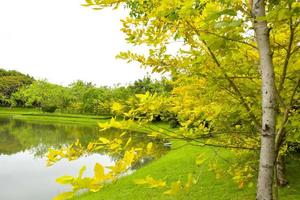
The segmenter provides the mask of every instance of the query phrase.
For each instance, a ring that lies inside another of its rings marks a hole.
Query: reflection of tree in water
[[[18,152],[23,151],[24,149],[17,139],[13,136],[8,134],[9,132],[2,127],[1,126],[0,135],[0,155],[2,154],[9,155],[14,154]]]
[[[16,120],[9,118],[0,118],[0,154],[4,154],[8,155],[17,153],[23,151],[28,150],[36,156],[41,157],[45,155],[50,147],[52,148],[56,148],[73,143],[77,139],[79,139],[85,143],[96,138],[98,132],[97,127],[81,126],[71,125],[55,124],[40,124],[32,122],[25,122],[21,120]]]
[[[0,118],[0,155],[2,154],[9,155],[14,154],[20,151],[24,150],[18,139],[13,136],[9,134],[12,130],[11,123],[11,118],[6,117],[8,118]]]
[[[22,120],[16,120],[8,117],[2,118],[0,116],[0,154],[11,155],[23,151],[29,151],[36,157],[44,157],[47,153],[49,148],[59,149],[59,148],[70,145],[79,139],[83,146],[87,146],[90,142],[97,141],[99,137],[104,137],[110,140],[117,138],[120,138],[120,134],[124,132],[123,130],[112,129],[100,132],[98,127],[85,126],[58,124],[42,124],[35,122],[26,122]],[[133,169],[135,169],[154,159],[158,158],[168,150],[162,144],[166,141],[149,138],[146,134],[134,132],[128,132],[121,138],[124,143],[131,137],[131,142],[126,148],[127,150],[133,148],[144,148],[148,143],[152,142],[154,151],[151,154],[151,156],[147,155],[142,156],[140,160],[134,164]],[[110,152],[109,150],[101,149],[97,153],[109,155],[114,161],[121,159],[125,150],[117,153]]]

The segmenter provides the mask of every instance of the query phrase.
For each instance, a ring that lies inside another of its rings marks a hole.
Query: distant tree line
[[[16,71],[7,71],[3,69],[0,69],[0,106],[5,107],[19,107],[38,108],[45,112],[54,112],[56,111],[68,113],[79,113],[105,115],[111,115],[114,111],[114,105],[120,104],[128,106],[130,98],[132,103],[137,94],[144,94],[147,92],[151,94],[169,95],[172,88],[172,86],[167,79],[157,80],[152,80],[149,76],[138,80],[127,86],[120,86],[118,85],[113,87],[103,86],[98,87],[92,83],[79,80],[74,82],[66,87],[59,85],[50,83],[45,80],[35,80],[29,76]]]

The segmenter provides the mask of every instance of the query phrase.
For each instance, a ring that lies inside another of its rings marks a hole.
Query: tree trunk
[[[260,64],[262,83],[262,119],[261,142],[260,160],[259,169],[257,189],[257,193],[256,200],[272,200],[273,198],[272,188],[273,184],[273,174],[275,162],[275,124],[276,108],[275,95],[274,70],[272,60],[272,55],[270,47],[269,36],[269,30],[267,26],[267,22],[261,18],[265,16],[265,4],[264,0],[254,0],[252,7],[252,12],[254,19],[254,25],[257,42],[259,51],[260,59]]]
[[[286,186],[288,183],[288,181],[285,175],[285,165],[286,165],[285,161],[285,157],[280,152],[280,148],[284,143],[284,142],[286,139],[286,131],[284,127],[283,127],[279,129],[279,131],[275,134],[277,134],[275,140],[275,151],[277,156],[276,161],[276,183],[277,185],[275,186]],[[287,119],[288,115],[289,112],[286,111],[284,115],[284,118]]]
[[[288,184],[288,180],[286,179],[285,172],[285,158],[283,154],[282,156],[279,152],[279,156],[278,154],[277,159],[276,165],[277,171],[277,184],[280,186],[286,186]]]

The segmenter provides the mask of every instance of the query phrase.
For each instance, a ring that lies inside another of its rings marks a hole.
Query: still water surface
[[[107,155],[103,152],[98,154],[94,154],[84,157],[79,158],[78,160],[72,161],[63,160],[50,167],[46,167],[46,156],[48,148],[57,148],[72,143],[78,139],[84,144],[90,141],[95,140],[99,137],[100,133],[97,127],[73,125],[55,124],[41,124],[34,122],[28,122],[20,120],[16,120],[11,117],[0,117],[0,200],[50,200],[59,193],[68,190],[68,186],[63,186],[56,183],[55,179],[60,176],[67,175],[77,175],[80,169],[84,164],[87,168],[85,176],[89,176],[93,174],[93,167],[96,162],[100,163],[105,166],[111,166],[116,158]],[[146,138],[140,136],[134,140],[148,142]],[[117,135],[115,130],[114,132],[106,134],[113,135]]]

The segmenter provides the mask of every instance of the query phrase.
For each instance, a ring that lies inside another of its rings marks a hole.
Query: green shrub
[[[57,107],[58,106],[43,106],[42,109],[43,112],[54,113],[56,111]]]

